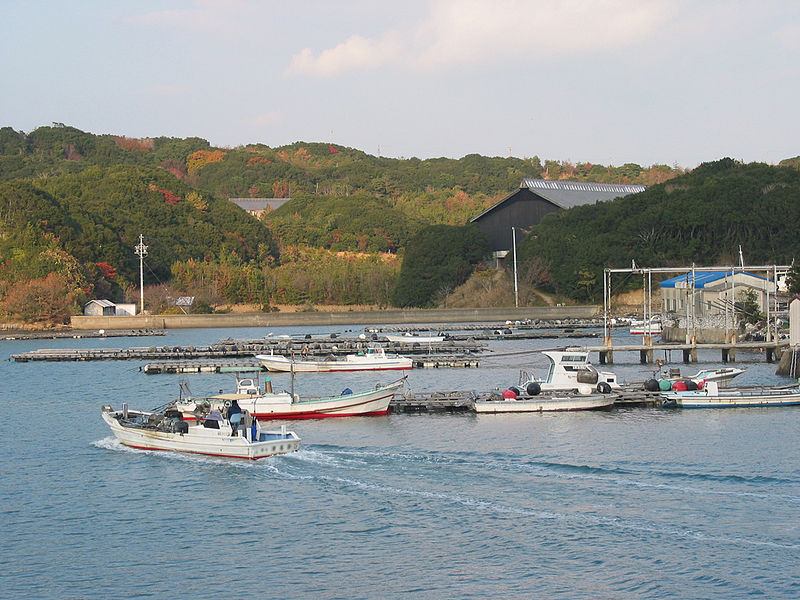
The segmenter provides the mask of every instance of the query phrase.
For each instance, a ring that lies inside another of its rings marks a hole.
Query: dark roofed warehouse
[[[529,232],[531,227],[538,225],[546,214],[582,205],[592,204],[644,191],[646,187],[642,185],[619,184],[535,179],[527,178],[522,180],[519,189],[485,211],[471,219],[488,237],[496,258],[502,258],[512,247],[512,227],[516,228],[517,242]]]

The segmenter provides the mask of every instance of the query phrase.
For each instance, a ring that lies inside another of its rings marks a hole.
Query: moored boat
[[[660,315],[656,315],[647,320],[635,320],[631,322],[629,333],[632,335],[641,335],[650,334],[654,335],[662,333],[662,324]]]
[[[256,419],[266,420],[275,419],[299,419],[356,416],[379,416],[388,414],[390,402],[405,382],[405,377],[386,385],[377,385],[375,389],[354,393],[348,389],[339,396],[330,397],[302,396],[285,391],[272,393],[270,382],[263,392],[254,380],[249,378],[238,380],[236,393],[222,394],[209,397],[180,399],[176,404],[186,420],[200,419],[209,410],[221,410],[234,401]]]
[[[745,368],[727,367],[720,368],[702,369],[695,374],[687,377],[681,377],[679,371],[676,375],[668,374],[660,378],[673,382],[681,380],[690,380],[699,383],[704,381],[708,382],[713,381],[717,383],[718,387],[726,387],[732,379],[745,372]]]
[[[533,396],[525,395],[517,396],[493,394],[487,397],[477,399],[474,404],[475,413],[496,413],[545,412],[591,410],[598,410],[611,408],[614,403],[614,396],[602,394],[581,394],[577,393],[569,394],[563,393],[546,393]]]
[[[298,450],[300,446],[300,439],[295,432],[286,430],[285,425],[278,430],[266,430],[255,420],[251,426],[236,431],[229,421],[221,419],[196,420],[190,423],[183,419],[180,411],[173,407],[160,412],[129,410],[124,403],[122,410],[116,411],[111,406],[104,406],[101,413],[104,421],[108,424],[116,438],[125,446],[145,450],[169,451],[210,456],[254,460]]]
[[[445,335],[428,336],[424,336],[408,333],[400,335],[392,334],[384,334],[388,341],[395,343],[409,344],[418,343],[424,344],[441,342],[445,339]]]
[[[541,353],[548,358],[550,364],[547,376],[543,379],[529,377],[524,371],[520,377],[520,387],[525,390],[531,395],[537,394],[536,388],[540,391],[559,391],[580,390],[584,391],[587,386],[606,393],[620,388],[617,377],[613,372],[605,371],[599,371],[589,363],[589,352],[568,350],[566,351],[545,351]]]
[[[387,354],[382,347],[372,346],[362,353],[350,354],[341,359],[320,360],[304,359],[298,360],[293,357],[278,355],[256,355],[255,358],[260,361],[264,368],[272,372],[330,372],[380,370],[407,370],[413,367],[413,359],[395,354]]]
[[[699,390],[668,392],[664,393],[665,405],[686,408],[713,408],[746,407],[790,406],[800,405],[800,385],[785,387],[744,387],[720,389],[716,382],[708,381]]]

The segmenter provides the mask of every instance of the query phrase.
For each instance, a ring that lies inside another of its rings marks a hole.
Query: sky
[[[777,0],[380,0],[136,0],[26,1],[0,0],[0,124],[26,133],[57,121],[91,133],[146,137],[200,137],[221,148],[261,143],[274,147],[299,141],[333,143],[377,155],[401,158],[459,157],[476,154],[611,165],[662,164],[687,168],[724,157],[770,163],[800,155],[800,0]]]

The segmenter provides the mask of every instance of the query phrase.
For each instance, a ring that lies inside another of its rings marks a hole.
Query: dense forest
[[[138,259],[133,250],[141,233],[148,247],[145,275],[147,302],[155,310],[176,310],[169,300],[177,295],[196,295],[195,310],[220,310],[233,303],[252,303],[267,311],[276,305],[367,304],[382,306],[431,306],[441,302],[478,267],[487,245],[481,233],[467,224],[469,219],[512,192],[525,177],[646,184],[647,192],[611,202],[577,208],[549,217],[520,248],[525,281],[566,299],[595,300],[603,266],[687,264],[725,262],[741,243],[752,261],[788,261],[795,255],[793,194],[797,193],[798,159],[788,159],[783,166],[743,165],[727,159],[689,171],[664,165],[616,167],[529,158],[466,156],[460,159],[390,159],[329,143],[301,143],[275,148],[257,144],[217,149],[201,138],[132,138],[88,133],[56,123],[27,133],[0,127],[0,259],[5,267],[0,275],[0,316],[24,320],[64,319],[90,297],[103,297],[118,301],[137,297]],[[227,200],[233,197],[290,197],[289,203],[257,220]],[[495,281],[482,272],[482,282]]]

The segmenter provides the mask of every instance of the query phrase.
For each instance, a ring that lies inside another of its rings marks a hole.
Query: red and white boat
[[[300,419],[357,416],[380,416],[388,414],[390,402],[405,382],[404,378],[384,386],[378,385],[375,389],[354,393],[348,389],[339,396],[331,397],[300,396],[286,391],[273,393],[269,383],[266,391],[261,391],[253,379],[242,379],[238,381],[236,393],[221,394],[205,398],[189,398],[178,400],[176,406],[182,413],[185,420],[201,419],[204,412],[211,410],[223,410],[235,400],[240,408],[249,412],[254,418],[262,420],[279,419]]]
[[[377,370],[410,370],[413,365],[412,359],[395,354],[387,354],[383,348],[378,346],[370,346],[365,352],[347,355],[343,359],[321,360],[306,359],[298,360],[293,357],[278,355],[258,355],[254,356],[269,372],[331,372]]]
[[[662,332],[662,324],[660,319],[660,315],[654,315],[649,321],[641,320],[635,320],[631,322],[629,333],[632,335],[660,335]]]

